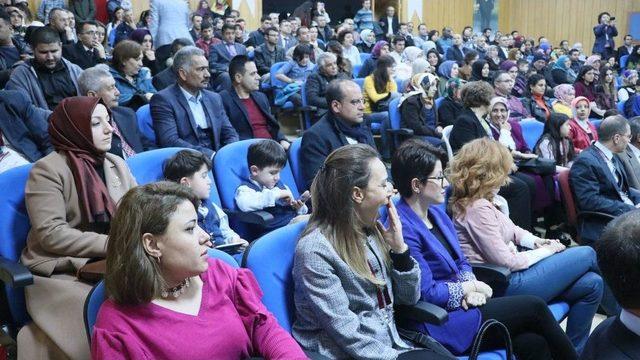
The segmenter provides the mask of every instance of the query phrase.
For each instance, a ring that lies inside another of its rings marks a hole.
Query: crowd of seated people
[[[488,31],[474,35],[472,28],[434,30],[423,24],[400,22],[391,6],[376,20],[369,0],[350,18],[332,22],[321,0],[291,15],[263,14],[258,29],[248,29],[239,12],[222,0],[201,0],[193,14],[185,1],[154,0],[136,24],[130,0],[108,0],[109,23],[99,21],[93,0],[69,0],[69,12],[62,1],[43,0],[38,15],[42,22],[34,21],[21,0],[4,0],[0,14],[0,44],[0,176],[11,169],[32,163],[24,197],[31,227],[20,260],[34,276],[34,284],[25,287],[25,300],[31,320],[17,335],[19,358],[202,358],[207,357],[449,359],[469,354],[482,323],[492,318],[503,323],[510,332],[517,358],[594,359],[640,347],[637,290],[614,275],[639,261],[633,244],[640,198],[640,49],[629,35],[616,49],[617,30],[610,14],[602,13],[593,29],[596,41],[591,55],[565,40],[556,47],[546,38]],[[206,256],[209,247],[234,245],[238,253],[248,250],[250,241],[211,195],[211,172],[217,152],[236,141],[259,139],[247,147],[245,175],[232,200],[240,212],[267,211],[276,220],[256,227],[255,234],[265,234],[296,222],[308,222],[296,244],[292,275],[294,312],[291,334],[287,333],[261,301],[262,293],[250,270],[237,270]],[[145,152],[168,147],[182,148],[162,164],[164,182],[138,186],[126,162]],[[84,335],[83,305],[93,284],[80,275],[101,267],[108,295],[93,331],[91,348]],[[441,325],[393,320],[393,304],[412,306],[421,299],[446,309],[450,320]],[[473,263],[490,264],[512,272],[504,290],[475,278]],[[283,121],[287,115],[279,110],[289,101],[311,121],[296,140]],[[546,305],[559,301],[569,304],[564,331]],[[297,155],[296,185],[280,176]],[[501,337],[492,335],[483,342],[482,351],[503,348]],[[610,317],[588,339],[596,310]],[[573,203],[558,190],[565,171]],[[569,211],[601,213],[568,222]],[[427,343],[406,338],[414,333],[429,335]],[[171,328],[177,336],[149,337]],[[392,119],[399,119],[400,128],[388,133]],[[386,224],[379,223],[381,208],[386,212]],[[217,326],[202,326],[222,317]]]

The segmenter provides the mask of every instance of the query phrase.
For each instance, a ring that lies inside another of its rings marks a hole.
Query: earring
[[[156,259],[159,265],[161,264],[161,258],[159,254],[155,259]]]

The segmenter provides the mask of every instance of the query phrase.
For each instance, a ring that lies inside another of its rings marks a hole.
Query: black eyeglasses
[[[439,180],[440,185],[443,189],[445,186],[445,182],[446,176],[442,175],[434,177],[428,177],[425,179],[430,180]]]

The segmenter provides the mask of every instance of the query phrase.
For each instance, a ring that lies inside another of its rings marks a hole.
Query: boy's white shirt
[[[236,190],[235,199],[236,204],[241,211],[246,212],[256,211],[275,206],[281,189],[277,187],[270,189],[263,186],[254,180],[250,179],[251,182],[261,188],[261,191],[256,191],[248,186],[244,185],[240,185]],[[306,204],[296,211],[298,215],[302,215],[307,214],[308,208]],[[286,190],[290,192],[290,189],[284,184]]]
[[[241,237],[230,228],[227,214],[217,205],[211,201],[211,203],[218,216],[219,220],[219,228],[224,239],[225,244],[231,243],[236,239]],[[200,206],[197,211],[205,217],[208,213],[209,209],[205,206]]]

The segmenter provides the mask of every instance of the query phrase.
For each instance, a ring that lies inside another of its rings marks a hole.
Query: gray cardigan
[[[392,316],[390,322],[385,321],[388,311],[379,309],[376,285],[358,276],[338,255],[329,240],[317,229],[298,241],[294,262],[293,275],[295,288],[294,297],[296,309],[296,315],[292,331],[293,336],[305,350],[314,351],[331,358],[382,359],[396,359],[399,354],[412,348],[399,337]],[[413,268],[407,272],[398,272],[397,270],[381,269],[376,257],[382,261],[383,257],[371,236],[368,240],[376,255],[369,250],[367,256],[375,274],[380,278],[380,270],[386,280],[392,302],[409,305],[416,304],[420,297],[420,269],[412,258]]]
[[[35,70],[31,64],[31,61],[25,61],[14,68],[11,74],[11,77],[5,88],[7,90],[17,90],[21,91],[27,95],[35,106],[43,109],[50,110],[44,96],[42,89]],[[79,66],[74,64],[63,58],[61,60],[65,65],[78,94],[79,94],[78,83],[78,78],[83,71]]]

